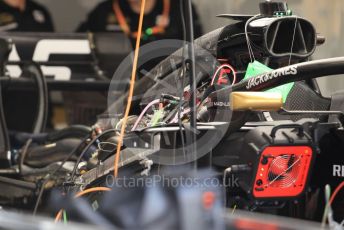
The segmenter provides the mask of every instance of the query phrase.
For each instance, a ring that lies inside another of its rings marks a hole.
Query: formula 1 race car
[[[1,123],[1,156],[0,182],[3,188],[0,192],[0,203],[6,208],[31,210],[45,214],[57,213],[56,220],[64,219],[68,212],[69,219],[81,222],[95,224],[105,228],[158,228],[181,229],[195,226],[202,229],[215,228],[222,229],[226,226],[222,212],[226,208],[237,209],[278,215],[326,223],[327,215],[331,225],[344,219],[339,191],[342,186],[344,139],[343,127],[344,117],[343,92],[335,92],[331,98],[322,97],[316,78],[344,74],[344,57],[309,61],[318,46],[326,41],[308,20],[292,14],[285,3],[267,1],[260,4],[260,15],[219,15],[224,20],[232,19],[236,22],[205,35],[195,41],[195,70],[185,54],[190,52],[190,46],[182,42],[158,43],[141,49],[140,78],[136,83],[133,96],[128,89],[127,74],[132,67],[130,56],[118,67],[110,84],[107,110],[92,127],[80,126],[71,126],[63,130],[46,133],[42,132],[42,119],[38,119],[34,134],[20,132],[8,133],[3,112]],[[25,66],[27,75],[33,77],[40,86],[43,98],[48,86],[37,63]],[[132,188],[117,184],[133,177],[136,183],[142,179],[160,180],[155,187],[143,186]],[[193,178],[190,187],[177,186],[172,188],[161,181],[161,176],[168,178]],[[153,58],[169,56],[153,68],[147,68],[144,58]],[[130,115],[126,120],[123,115],[128,101],[132,103]],[[246,224],[241,225],[239,220],[234,227],[240,229],[253,229]],[[110,179],[116,186],[107,194]],[[86,201],[72,198],[77,193],[76,197],[87,196]],[[330,188],[337,188],[330,199]],[[212,182],[220,180],[221,184],[208,183],[210,177]],[[195,82],[190,81],[192,73],[196,76]],[[165,55],[161,50],[164,45],[167,51]],[[193,118],[198,122],[192,125]]]

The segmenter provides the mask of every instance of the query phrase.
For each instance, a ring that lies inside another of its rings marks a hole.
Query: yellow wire
[[[132,73],[131,77],[130,84],[128,99],[124,117],[122,123],[120,135],[118,141],[117,148],[114,165],[114,176],[117,177],[118,175],[118,168],[120,156],[121,148],[123,142],[123,138],[125,133],[125,130],[127,123],[132,102],[133,92],[134,92],[134,88],[136,77],[137,65],[141,39],[142,30],[144,14],[146,0],[141,0],[141,6],[139,22],[138,31],[138,35],[136,39],[136,44],[134,57],[133,64]]]

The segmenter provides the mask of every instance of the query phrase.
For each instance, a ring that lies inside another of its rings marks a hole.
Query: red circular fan
[[[299,159],[294,156],[296,155],[281,155],[272,160],[271,164],[270,165],[268,174],[269,186],[285,188],[292,186],[293,186],[298,176],[300,168],[300,163]]]

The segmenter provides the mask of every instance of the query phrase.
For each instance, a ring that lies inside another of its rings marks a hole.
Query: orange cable
[[[55,223],[59,222],[61,219],[63,213],[63,209],[61,209],[57,214],[55,218]]]
[[[134,88],[136,77],[137,65],[141,39],[142,30],[144,14],[146,0],[141,0],[141,9],[140,14],[138,31],[138,35],[136,39],[136,44],[134,57],[133,64],[132,73],[130,82],[130,86],[127,104],[125,114],[124,116],[120,134],[118,141],[116,155],[114,165],[114,173],[115,179],[118,175],[118,169],[120,156],[121,148],[123,142],[123,138],[125,133],[125,130],[129,114],[132,102],[133,92],[134,92]]]
[[[111,191],[111,189],[107,187],[96,187],[88,189],[87,189],[76,194],[75,197],[76,198],[77,198],[81,197],[90,193],[104,191]]]
[[[141,7],[140,14],[138,31],[138,35],[136,41],[135,53],[134,56],[132,72],[130,83],[129,93],[128,100],[121,130],[120,136],[118,142],[115,160],[114,165],[114,176],[117,177],[118,173],[118,166],[121,148],[122,143],[129,114],[132,102],[132,100],[134,89],[136,77],[136,72],[138,60],[139,51],[141,39],[142,29],[143,24],[144,12],[146,0],[141,0]],[[78,198],[85,195],[93,192],[104,191],[109,191],[112,189],[105,187],[95,187],[80,192],[76,194],[75,198]],[[62,217],[63,210],[61,209],[57,214],[54,222],[58,222]]]
[[[111,191],[111,189],[107,187],[96,187],[88,189],[87,189],[78,193],[74,196],[75,200],[77,198],[79,198],[90,193],[104,191]],[[55,218],[55,223],[56,223],[61,220],[63,212],[63,209],[61,209],[57,214]]]

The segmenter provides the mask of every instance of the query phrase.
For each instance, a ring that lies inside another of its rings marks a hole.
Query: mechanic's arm
[[[104,32],[106,23],[105,21],[106,19],[106,13],[104,13],[104,7],[97,6],[97,7],[88,14],[86,21],[85,21],[81,23],[80,24],[77,29],[76,32]]]

